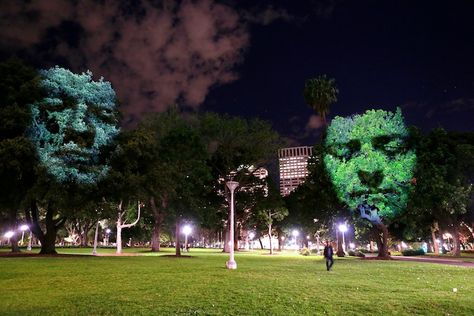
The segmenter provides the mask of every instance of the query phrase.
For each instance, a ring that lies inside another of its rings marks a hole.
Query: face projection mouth
[[[80,149],[62,149],[54,154],[55,156],[67,164],[75,164],[86,165],[90,163],[90,160],[91,154],[88,150]]]
[[[370,205],[366,203],[361,203],[357,208],[357,209],[360,213],[361,218],[364,218],[374,223],[380,223],[381,219],[378,213],[378,208],[374,205]]]
[[[397,193],[396,190],[392,189],[388,189],[372,188],[372,189],[353,191],[349,194],[351,198],[358,198],[362,197],[366,200],[370,197],[368,196],[381,194],[386,197]]]

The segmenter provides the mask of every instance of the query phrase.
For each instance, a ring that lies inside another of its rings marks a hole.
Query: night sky
[[[125,124],[138,121],[146,112],[162,111],[175,101],[189,110],[217,112],[266,119],[293,145],[313,145],[321,130],[320,121],[303,101],[302,92],[305,80],[323,74],[334,77],[340,92],[338,102],[332,106],[328,119],[336,115],[346,116],[373,108],[393,110],[400,105],[409,124],[417,125],[425,130],[440,126],[449,130],[472,131],[474,124],[474,1],[213,1],[209,0],[187,1],[64,1],[56,0],[34,1],[1,0],[0,5],[0,58],[17,55],[38,68],[50,67],[57,64],[79,72],[91,69],[97,77],[103,76],[112,83],[122,104],[126,119]]]

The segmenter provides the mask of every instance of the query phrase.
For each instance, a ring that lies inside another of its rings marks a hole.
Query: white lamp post
[[[297,243],[297,238],[299,234],[298,229],[297,231],[296,229],[292,231],[292,234],[294,238],[295,242],[295,247],[298,248]]]
[[[185,238],[185,249],[188,253],[189,250],[188,249],[188,236],[192,231],[192,229],[190,225],[185,225],[182,230],[183,234],[184,232]]]
[[[250,234],[249,232],[250,244],[250,249],[253,249],[253,238],[255,237],[255,233],[251,232]]]
[[[238,187],[239,183],[235,181],[228,181],[226,184],[230,191],[231,195],[230,211],[229,220],[229,248],[230,256],[229,261],[226,262],[226,267],[229,269],[235,269],[237,268],[237,264],[234,259],[234,192],[237,187]]]
[[[29,226],[25,224],[24,224],[20,226],[20,230],[22,231],[21,244],[23,244],[24,239],[24,235],[25,231],[29,229]]]
[[[340,224],[338,228],[340,229],[338,230],[342,232],[342,245],[344,252],[346,251],[345,240],[345,232],[347,232],[347,228],[348,229],[346,225],[344,224]]]
[[[111,229],[107,228],[106,231],[106,244],[108,247],[109,243],[109,238],[111,231]]]

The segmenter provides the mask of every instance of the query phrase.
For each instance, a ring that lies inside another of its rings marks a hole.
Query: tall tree
[[[276,151],[282,144],[280,137],[271,127],[267,122],[258,119],[248,120],[236,117],[224,116],[209,113],[200,117],[200,125],[201,133],[210,155],[209,163],[212,169],[212,174],[214,181],[214,192],[221,198],[220,209],[224,223],[228,217],[227,211],[230,199],[225,183],[230,180],[236,181],[240,184],[236,191],[237,195],[249,185],[248,181],[254,182],[255,178],[251,175],[274,158]],[[234,244],[237,242],[238,234],[234,234],[235,237]],[[237,196],[236,203],[239,203]]]
[[[337,102],[337,98],[339,91],[335,84],[335,79],[329,78],[325,75],[321,75],[315,78],[306,80],[303,93],[304,99],[307,104],[315,111],[319,114],[324,125],[327,124],[326,120],[326,116],[330,109],[330,107],[333,103]]]
[[[110,84],[102,79],[98,81],[93,81],[91,72],[75,74],[66,69],[56,67],[40,72],[41,76],[40,86],[45,92],[45,97],[31,105],[32,121],[29,131],[29,136],[36,148],[43,172],[41,174],[42,179],[36,186],[35,192],[40,193],[39,197],[30,194],[31,205],[27,214],[34,233],[40,240],[42,245],[41,253],[56,253],[54,244],[57,230],[64,222],[64,214],[57,218],[59,210],[55,192],[62,191],[60,186],[64,185],[66,191],[78,185],[93,185],[107,174],[109,169],[108,162],[114,137],[119,133],[115,93]],[[46,213],[46,232],[41,231],[39,211],[42,207]],[[42,204],[41,208],[38,203]]]
[[[416,170],[416,189],[410,204],[410,211],[424,221],[428,219],[432,224],[433,236],[437,229],[450,231],[454,244],[453,255],[460,256],[459,232],[461,221],[468,213],[470,204],[473,198],[474,191],[472,183],[474,179],[474,133],[459,133],[447,132],[442,129],[435,129],[428,135],[422,138],[418,150],[418,162]]]
[[[0,213],[4,212],[7,219],[7,227],[12,230],[18,229],[18,211],[27,192],[35,181],[35,168],[37,161],[34,147],[26,135],[26,131],[31,122],[30,104],[39,101],[43,96],[43,92],[39,84],[39,74],[33,69],[25,65],[17,59],[12,59],[0,64]],[[11,238],[12,252],[18,252],[18,230]]]
[[[347,204],[350,209],[359,212],[361,218],[367,219],[380,231],[380,235],[377,239],[380,257],[388,257],[388,230],[386,224],[401,213],[406,207],[411,186],[416,159],[415,151],[407,146],[408,142],[409,132],[404,123],[400,108],[395,113],[379,110],[369,110],[364,114],[346,118],[336,117],[329,127],[325,142],[327,153],[324,157],[325,164],[340,200]]]

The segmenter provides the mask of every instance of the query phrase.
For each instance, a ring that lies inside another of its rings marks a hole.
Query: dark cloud
[[[254,8],[253,10],[244,12],[242,17],[247,21],[254,23],[264,25],[268,25],[277,20],[281,20],[286,22],[290,22],[296,20],[297,18],[289,13],[287,10],[280,8],[276,8],[270,5],[263,9]]]
[[[112,82],[122,102],[125,113],[128,117],[136,117],[146,112],[162,111],[175,102],[179,102],[195,108],[202,103],[211,87],[231,82],[239,78],[235,68],[243,59],[243,54],[249,42],[249,37],[246,24],[235,10],[230,7],[211,0],[185,1],[166,1],[157,6],[150,1],[134,2],[133,11],[116,1],[110,0],[99,1],[83,0],[78,2],[59,0],[43,1],[1,1],[0,6],[0,45],[18,49],[39,47],[49,40],[47,52],[66,59],[74,71],[84,71],[88,69]],[[51,31],[61,29],[65,22],[71,25],[78,25],[81,30],[74,33],[79,36],[78,43],[71,43],[67,34],[62,36],[63,41],[51,41]],[[267,22],[274,18],[268,13]]]

